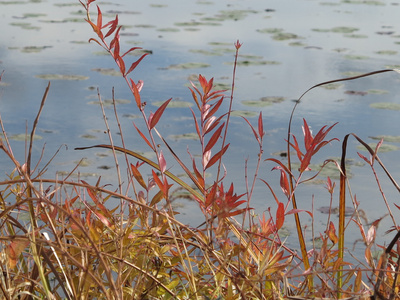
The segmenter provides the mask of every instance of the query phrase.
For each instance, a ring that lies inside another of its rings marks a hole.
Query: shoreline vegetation
[[[266,144],[262,112],[252,121],[243,116],[243,122],[259,147],[254,174],[248,174],[247,166],[243,171],[246,193],[239,195],[235,192],[235,183],[227,182],[224,165],[229,163],[229,126],[234,96],[236,71],[241,44],[238,40],[233,44],[235,52],[230,96],[223,90],[215,90],[213,80],[200,75],[190,83],[189,89],[194,105],[187,108],[197,132],[198,149],[187,151],[190,164],[186,164],[156,127],[173,98],[163,101],[154,113],[148,111],[140,93],[145,83],[131,75],[148,53],[143,53],[132,63],[129,53],[142,50],[136,46],[124,52],[120,46],[120,29],[118,15],[111,21],[104,22],[100,6],[93,7],[95,0],[80,1],[86,13],[86,19],[96,36],[88,41],[103,48],[115,62],[131,93],[142,119],[133,123],[138,136],[154,155],[152,160],[126,147],[114,98],[113,103],[116,122],[120,131],[115,136],[111,133],[100,92],[98,97],[110,143],[76,148],[88,152],[96,148],[111,150],[115,161],[115,170],[119,185],[113,190],[99,178],[96,184],[92,185],[83,180],[73,181],[70,176],[78,166],[62,179],[48,178],[44,168],[37,170],[38,162],[32,161],[32,149],[36,130],[50,87],[50,82],[45,91],[30,133],[27,137],[27,158],[22,164],[15,158],[1,118],[0,124],[3,135],[0,140],[0,149],[16,167],[0,184],[1,255],[0,294],[3,299],[284,299],[399,299],[400,233],[392,209],[399,210],[400,206],[391,207],[381,187],[381,180],[388,180],[400,192],[400,188],[378,155],[383,139],[373,149],[355,134],[349,133],[341,139],[329,137],[336,123],[311,132],[308,121],[303,119],[303,136],[293,136],[291,129],[292,119],[303,96],[316,87],[392,72],[399,73],[397,69],[387,69],[321,83],[309,88],[296,102],[291,112],[286,139],[287,151],[281,159],[264,157],[263,142]],[[398,232],[386,247],[374,243],[380,219],[367,223],[350,188],[350,180],[346,175],[347,142],[353,138],[369,152],[369,156],[357,153],[370,168],[382,195],[382,201],[393,224],[386,232]],[[298,187],[318,177],[323,180],[331,204],[323,210],[327,214],[326,231],[316,233],[311,247],[306,241],[300,215],[306,214],[313,220],[312,210],[300,210],[297,205],[296,191]],[[172,202],[179,197],[195,200],[204,218],[203,224],[183,224],[177,218]],[[330,143],[343,143],[339,160],[326,159],[319,171],[309,172],[313,156]],[[345,245],[346,233],[346,229],[350,224],[359,228],[359,237],[365,245],[364,257],[354,257]],[[251,206],[253,191],[261,183],[273,201],[262,215],[256,215]],[[286,222],[292,222],[294,217],[298,251],[288,248],[280,234]],[[259,177],[259,169],[272,166],[272,171],[279,179],[280,189],[276,190],[266,181]],[[328,165],[337,169],[341,179],[336,182],[320,173]],[[183,179],[168,169],[173,164],[178,164],[187,176]],[[383,169],[385,177],[379,179],[375,168]],[[224,102],[229,104],[227,112],[220,110]],[[338,213],[337,223],[330,217]],[[91,16],[94,10],[97,15],[96,20]],[[117,205],[110,206],[111,198]],[[321,241],[317,246],[315,236]]]

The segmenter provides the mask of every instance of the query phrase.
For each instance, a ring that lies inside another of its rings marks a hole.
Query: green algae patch
[[[42,29],[40,27],[31,25],[31,23],[23,22],[14,22],[9,24],[12,26],[16,26],[19,27],[23,29],[30,30],[38,30]]]
[[[192,69],[205,68],[210,67],[210,64],[204,63],[190,62],[188,63],[174,64],[167,67],[165,69],[171,70],[175,70]]]
[[[30,138],[30,135],[26,135],[25,133],[20,133],[22,134],[18,134],[10,135],[9,134],[8,139],[16,141],[25,141]],[[33,140],[40,140],[44,137],[35,134]]]
[[[194,104],[192,102],[177,100],[173,100],[168,104],[168,108],[179,108],[192,107]],[[156,101],[154,102],[150,103],[155,106],[159,107],[166,101]]]
[[[374,5],[372,6],[385,6],[386,4],[386,3],[381,1],[363,0],[342,0],[342,3],[353,4]]]
[[[400,136],[383,135],[379,135],[377,136],[370,136],[369,138],[373,139],[374,140],[379,140],[383,139],[385,141],[383,142],[400,143]]]
[[[94,71],[99,73],[103,75],[110,76],[122,76],[121,72],[120,71],[113,68],[94,68],[90,70],[93,71]]]
[[[296,34],[284,32],[278,32],[280,33],[273,34],[272,38],[273,40],[282,41],[294,39],[302,39],[302,37],[301,37]]]
[[[36,79],[37,78],[48,80],[86,80],[90,78],[88,76],[67,74],[41,74],[39,75],[35,75]]]
[[[248,118],[255,117],[260,114],[258,112],[250,111],[240,110],[236,110],[231,112],[231,116],[236,117],[243,117]]]
[[[398,53],[398,51],[390,50],[379,50],[381,51],[377,51],[374,53],[381,55],[397,55]]]
[[[197,140],[199,139],[199,135],[198,137],[197,133],[184,133],[186,134],[170,135],[169,137],[170,139],[177,140],[183,140],[181,139],[190,140]]]
[[[258,29],[257,32],[261,33],[270,34],[275,34],[282,33],[283,31],[283,29],[279,28],[266,28],[262,29]]]
[[[368,56],[356,55],[347,55],[343,56],[347,59],[352,60],[365,60],[370,58]]]
[[[45,49],[50,48],[52,48],[52,46],[26,46],[22,48],[19,50],[23,53],[39,53]]]
[[[110,106],[114,104],[114,100],[115,101],[116,106],[117,105],[123,104],[127,104],[131,103],[131,101],[127,99],[117,99],[113,100],[111,99],[106,99],[101,101],[104,103],[102,104],[106,106]],[[96,100],[95,101],[91,101],[87,103],[89,104],[96,105],[100,105],[100,101]]]
[[[270,96],[268,97],[263,97],[259,100],[246,100],[242,101],[242,104],[247,106],[256,107],[264,107],[269,106],[274,104],[283,102],[285,99],[284,97],[274,96]]]
[[[392,110],[399,111],[400,109],[400,105],[399,103],[383,102],[377,102],[375,103],[371,103],[370,106],[371,108],[380,109]]]
[[[340,88],[344,85],[340,83],[328,83],[330,84],[322,85],[321,87],[328,90],[335,90]]]
[[[396,145],[382,144],[379,149],[378,152],[379,153],[383,153],[395,151],[399,150],[399,147],[395,146]],[[358,149],[363,151],[367,151],[367,149],[362,145],[358,145],[357,148]],[[368,144],[372,149],[376,149],[377,143],[370,143]]]

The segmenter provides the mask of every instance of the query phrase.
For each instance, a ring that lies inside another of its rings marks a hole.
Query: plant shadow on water
[[[48,13],[19,13],[11,16],[25,21],[9,23],[20,30],[45,35],[71,24],[80,30],[66,33],[65,40],[76,38],[72,44],[57,40],[55,46],[15,44],[8,48],[9,57],[18,59],[20,77],[9,82],[27,81],[23,87],[5,86],[5,99],[18,99],[1,103],[4,126],[1,146],[5,169],[13,170],[2,183],[3,253],[2,291],[6,297],[66,297],[70,299],[85,297],[157,299],[188,298],[205,299],[335,297],[356,297],[396,298],[398,285],[394,270],[398,271],[396,241],[398,206],[393,200],[399,189],[391,174],[398,178],[397,170],[386,169],[382,161],[396,162],[398,135],[396,122],[398,106],[392,100],[397,91],[396,65],[390,57],[396,53],[387,37],[393,35],[394,27],[374,29],[381,49],[337,48],[322,51],[319,41],[322,34],[332,35],[331,41],[368,39],[368,34],[355,34],[364,27],[342,26],[311,28],[309,36],[297,31],[296,22],[285,24],[278,20],[276,12],[285,7],[273,0],[274,9],[266,8],[257,2],[256,9],[223,7],[223,3],[195,2],[199,11],[186,21],[174,22],[161,18],[159,27],[144,22],[138,11],[127,10],[110,3],[100,4],[105,11],[91,6],[98,17],[92,21],[89,11],[91,0],[79,6],[54,5]],[[23,100],[44,89],[45,95],[29,135],[18,119],[7,121],[9,112],[19,111],[19,118],[31,119],[37,102]],[[50,149],[59,147],[60,138],[65,136],[70,147],[85,151],[88,158],[80,159],[81,152],[62,149],[53,161],[37,145],[44,139]],[[335,12],[362,7],[365,13],[390,6],[380,2],[343,1]],[[247,45],[225,43],[241,36],[245,30],[239,24],[245,20],[250,27],[257,22],[252,34],[260,37]],[[97,36],[90,48],[75,40],[83,37],[81,22],[85,17]],[[314,86],[294,102],[290,100],[313,79],[348,77]],[[82,54],[97,43],[112,56],[117,68],[101,56]],[[167,8],[174,13],[178,2],[165,5],[149,5],[154,17],[164,15]],[[137,51],[136,32],[148,38],[151,50]],[[189,82],[189,88],[179,89],[173,99],[164,98],[177,82]],[[86,65],[65,60],[67,49],[82,57]],[[222,38],[210,34],[226,25],[236,27]],[[134,16],[136,24],[119,27],[117,14],[122,22],[125,15]],[[286,58],[294,53],[302,59],[285,67]],[[33,3],[5,3],[1,6],[26,5],[33,11],[38,9]],[[321,15],[332,11],[328,3],[320,2]],[[316,73],[300,81],[301,73],[315,68]],[[260,48],[260,39],[270,45],[268,56]],[[271,78],[282,78],[285,86],[271,84]],[[182,52],[174,54],[172,44],[164,41],[174,41]],[[334,66],[334,71],[319,67],[327,61]],[[27,65],[32,55],[38,55],[36,64]],[[283,10],[284,19],[299,16]],[[130,77],[135,69],[144,81]],[[365,69],[381,69],[385,66],[392,68],[369,73]],[[55,180],[47,176],[54,171],[59,172]],[[20,143],[27,139],[26,155]],[[64,13],[53,20],[54,10]],[[56,96],[51,94],[53,89],[64,91]],[[92,113],[99,107],[102,113],[97,117]],[[57,103],[44,100],[58,96]],[[223,41],[207,43],[210,37]],[[254,48],[254,53],[238,53],[243,51]],[[8,70],[8,57],[2,66]],[[1,82],[7,84],[7,71]],[[215,76],[192,75],[201,72]],[[304,3],[303,9],[316,4]],[[42,24],[54,24],[51,30]],[[19,280],[28,273],[28,281]],[[378,203],[383,208],[371,210]],[[294,105],[297,111],[289,116]]]

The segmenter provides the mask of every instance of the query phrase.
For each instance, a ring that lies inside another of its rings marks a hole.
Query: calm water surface
[[[236,81],[234,110],[255,113],[248,118],[254,125],[259,111],[263,112],[266,133],[264,153],[266,159],[284,150],[288,121],[294,102],[306,89],[320,82],[400,65],[400,30],[398,20],[400,1],[374,2],[370,5],[355,1],[270,0],[236,1],[119,1],[99,2],[106,21],[118,13],[123,28],[121,40],[124,48],[139,46],[152,52],[141,64],[133,75],[135,80],[142,79],[146,83],[141,97],[150,104],[146,109],[156,111],[156,102],[171,99],[191,102],[191,95],[187,88],[189,78],[200,73],[215,80],[222,88],[231,88],[234,43],[238,38],[242,44]],[[48,74],[86,76],[86,80],[51,80],[51,89],[40,122],[38,133],[42,138],[35,143],[35,159],[39,158],[43,145],[47,145],[40,169],[61,145],[60,153],[46,172],[50,178],[57,173],[59,177],[71,170],[82,157],[86,157],[87,165],[79,167],[80,176],[94,184],[100,174],[105,182],[115,183],[115,170],[110,153],[101,150],[73,151],[77,147],[108,142],[99,106],[95,104],[98,87],[103,99],[110,99],[114,86],[116,98],[123,100],[118,109],[127,147],[137,151],[148,151],[135,135],[132,120],[139,125],[138,112],[126,86],[120,77],[105,75],[100,72],[114,67],[114,62],[95,44],[86,43],[93,35],[89,25],[83,21],[84,15],[78,1],[0,1],[0,69],[5,70],[0,95],[0,112],[8,134],[12,136],[25,133],[26,123],[29,128],[33,121],[48,80],[40,77]],[[400,103],[399,74],[386,73],[381,75],[340,84],[329,89],[319,88],[310,92],[296,111],[292,132],[300,137],[303,116],[314,130],[338,122],[331,135],[342,140],[347,133],[354,132],[368,143],[377,142],[370,137],[384,135],[399,136],[399,111],[373,108],[371,103]],[[228,173],[227,182],[234,182],[238,193],[244,192],[244,160],[249,159],[249,175],[253,172],[258,148],[250,130],[242,118],[234,117],[231,124],[230,138],[231,146],[226,163]],[[387,213],[369,168],[359,165],[357,142],[350,138],[349,157],[355,159],[351,168],[353,192],[371,222]],[[170,108],[160,123],[159,129],[182,157],[186,157],[187,144],[192,153],[196,153],[196,141],[179,138],[175,135],[195,132],[188,108]],[[300,208],[311,210],[313,200],[315,208],[329,205],[329,196],[322,185],[307,185],[299,189],[298,200]],[[266,187],[259,181],[251,205],[259,215],[271,207],[275,211],[275,202]],[[395,149],[380,155],[395,178],[399,178],[398,142],[390,142]],[[195,205],[181,201],[182,221],[196,224],[200,222]],[[314,162],[321,163],[326,157],[340,157],[341,143],[336,142],[325,148]],[[274,185],[278,183],[279,173],[270,171],[274,165],[263,163],[259,176]],[[245,102],[273,96],[284,97],[285,101],[268,106],[248,106]],[[400,205],[398,194],[381,173],[383,187],[390,203]],[[18,159],[23,162],[25,153],[23,141],[13,140],[11,144]],[[390,242],[390,235],[382,235],[393,223],[385,217],[380,228],[380,240]],[[315,211],[317,230],[323,231],[327,216]],[[10,172],[8,159],[1,154],[2,177]],[[111,107],[106,109],[112,131],[117,132]],[[198,68],[177,68],[176,64],[200,63]],[[360,236],[352,224],[348,230],[355,233],[349,245]],[[303,223],[311,225],[308,215],[304,214]],[[396,208],[392,208],[397,218],[400,214]],[[168,166],[176,167],[171,158]],[[288,224],[289,231],[293,231],[293,225]],[[114,137],[119,145],[118,135]]]

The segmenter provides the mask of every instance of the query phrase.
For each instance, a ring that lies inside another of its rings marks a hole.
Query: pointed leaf
[[[220,159],[221,159],[224,154],[228,148],[230,144],[227,144],[224,148],[213,156],[208,162],[205,169],[207,169],[211,167],[213,165]]]
[[[156,125],[161,117],[165,109],[168,105],[172,98],[170,98],[170,99],[164,102],[157,110],[154,114],[151,120],[149,125],[150,129],[153,129]]]
[[[195,123],[196,131],[199,137],[200,140],[201,138],[201,136],[199,127],[198,122],[195,115],[194,111],[190,108],[191,112],[192,112],[193,118]]]
[[[255,137],[260,144],[260,140],[258,135],[256,131],[249,121],[244,117],[242,115],[242,117],[248,124],[252,130]]]
[[[276,225],[278,231],[282,226],[283,226],[285,218],[285,211],[284,204],[281,202],[279,202],[277,211],[276,216]]]
[[[109,30],[104,37],[105,38],[106,38],[112,34],[116,29],[118,25],[118,16],[117,14],[115,20],[111,21],[104,26],[104,28],[110,26],[110,29]]]
[[[192,158],[193,165],[193,169],[199,183],[203,188],[205,184],[205,182],[203,176],[201,175],[196,166],[195,160],[196,159]]]
[[[151,206],[153,206],[158,203],[164,198],[164,194],[162,190],[160,190],[152,199],[150,205]]]
[[[160,150],[158,159],[159,159],[160,168],[162,173],[165,173],[166,169],[166,163],[162,150]]]
[[[133,124],[136,129],[142,138],[148,145],[153,151],[154,149],[150,142],[149,141],[145,136],[138,128],[133,121]]]
[[[130,80],[131,84],[130,86],[135,98],[136,103],[140,111],[142,111],[142,108],[141,99],[138,86],[135,83],[131,78]]]
[[[99,28],[99,31],[102,27],[102,14],[100,9],[98,5],[97,6],[98,13],[97,24],[97,28]]]
[[[138,60],[133,63],[132,64],[128,71],[125,75],[127,75],[132,72],[143,59],[143,58],[149,54],[150,53],[146,53],[142,55]]]
[[[221,135],[222,130],[224,127],[225,123],[223,123],[213,134],[206,146],[203,152],[204,153],[205,153],[213,148],[216,143],[219,139]]]
[[[259,116],[258,123],[258,132],[261,139],[261,141],[263,137],[265,133],[264,134],[263,125],[262,113],[261,111]]]
[[[141,174],[136,166],[132,164],[130,164],[132,172],[133,175],[138,182],[143,188],[147,190],[147,186],[143,179]]]
[[[326,231],[328,232],[326,232],[329,238],[333,244],[336,244],[338,241],[338,239],[336,235],[336,230],[334,225],[332,221],[330,221],[328,230]]]
[[[217,102],[213,104],[211,109],[207,114],[205,117],[205,119],[209,118],[209,116],[214,116],[218,110],[221,105],[223,101],[224,97],[222,96]]]

